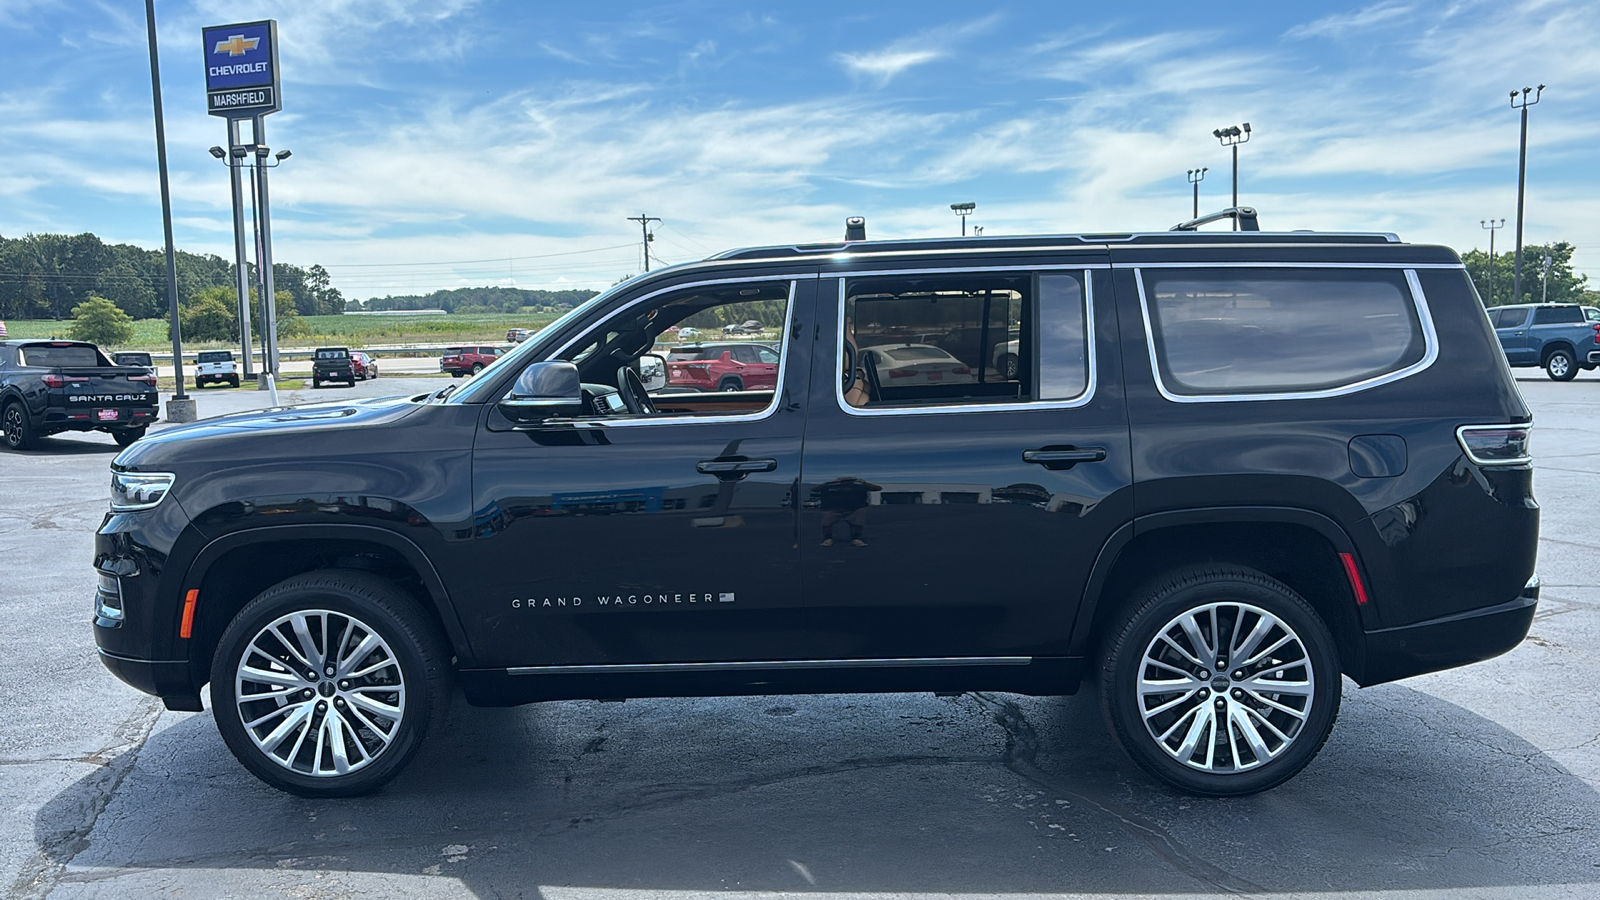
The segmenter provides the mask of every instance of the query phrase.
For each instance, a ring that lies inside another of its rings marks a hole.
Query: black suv
[[[1530,418],[1457,254],[1380,234],[1182,232],[860,242],[738,250],[628,280],[543,329],[474,381],[429,394],[224,416],[150,435],[115,458],[111,508],[98,532],[95,634],[106,666],[175,709],[198,710],[208,680],[218,729],[242,764],[271,784],[302,795],[349,795],[377,789],[407,763],[457,685],[475,705],[560,699],[884,691],[1071,693],[1094,674],[1111,729],[1138,765],[1184,792],[1234,796],[1274,787],[1306,766],[1329,736],[1344,675],[1365,686],[1494,657],[1522,641],[1535,611],[1538,509],[1531,492]],[[734,393],[653,393],[639,365],[669,326],[730,303],[744,316],[783,322],[777,385]],[[865,351],[888,344],[958,356],[965,371]],[[1019,359],[997,367],[993,348],[1012,344]]]
[[[312,388],[319,388],[327,381],[342,381],[353,387],[356,380],[355,364],[347,347],[325,347],[314,350],[312,365]]]

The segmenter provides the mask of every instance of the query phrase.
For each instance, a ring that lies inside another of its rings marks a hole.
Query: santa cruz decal
[[[596,594],[587,597],[574,595],[515,598],[510,599],[510,608],[522,610],[568,609],[579,610],[616,610],[675,607],[704,607],[735,602],[735,592],[673,592],[661,593]]]

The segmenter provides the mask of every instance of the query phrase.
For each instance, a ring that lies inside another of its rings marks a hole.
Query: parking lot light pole
[[[256,380],[253,364],[251,314],[251,305],[249,299],[248,261],[244,232],[242,179],[240,171],[242,164],[235,161],[233,156],[217,145],[208,149],[212,156],[224,162],[229,168],[235,243],[235,272],[242,361],[242,379],[248,381]],[[238,120],[229,120],[230,148],[238,148]]]
[[[1528,107],[1538,104],[1546,85],[1541,84],[1536,88],[1525,87],[1519,92],[1514,90],[1510,92],[1511,108],[1520,110],[1521,128],[1519,150],[1519,165],[1514,262],[1513,303],[1521,302],[1522,261],[1526,158],[1528,123]],[[1534,96],[1529,99],[1530,92]]]
[[[1250,123],[1246,122],[1241,125],[1228,127],[1214,130],[1213,134],[1221,143],[1223,147],[1232,147],[1232,208],[1237,209],[1239,204],[1238,197],[1238,146],[1249,141],[1251,134],[1251,128]],[[1233,223],[1233,230],[1238,231],[1238,219],[1234,216]]]
[[[1209,167],[1201,167],[1196,169],[1191,169],[1187,171],[1187,177],[1188,181],[1193,187],[1193,209],[1192,218],[1199,218],[1198,213],[1198,188],[1199,182],[1203,180]]]
[[[1490,235],[1488,267],[1486,282],[1487,296],[1484,301],[1486,306],[1494,305],[1493,284],[1493,278],[1495,262],[1495,232],[1504,226],[1505,222],[1504,217],[1497,221],[1492,219],[1480,220],[1480,227],[1489,231]]]
[[[193,399],[187,397],[184,390],[181,335],[175,265],[175,258],[168,173],[166,153],[154,0],[146,0],[147,33],[150,62],[161,202],[165,242],[165,263],[176,391],[167,406],[167,420],[173,422],[191,422],[197,418]]]
[[[950,208],[961,218],[961,236],[966,237],[966,222],[967,216],[971,215],[975,210],[976,205],[975,202],[962,202],[951,204]]]

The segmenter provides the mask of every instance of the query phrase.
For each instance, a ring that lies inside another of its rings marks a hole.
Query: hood
[[[278,407],[227,414],[151,433],[120,453],[114,462],[117,467],[136,467],[154,456],[165,456],[180,445],[187,448],[197,443],[236,438],[255,440],[277,435],[309,436],[313,432],[341,431],[392,424],[410,415],[423,406],[414,395],[330,402],[290,407]]]

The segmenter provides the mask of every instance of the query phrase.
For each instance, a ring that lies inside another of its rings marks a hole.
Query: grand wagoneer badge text
[[[735,592],[687,592],[595,595],[590,597],[572,596],[513,598],[510,602],[512,609],[597,608],[618,609],[716,604],[735,602]]]

